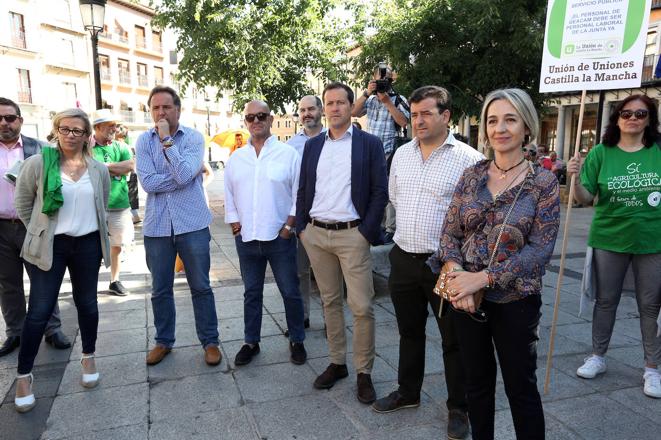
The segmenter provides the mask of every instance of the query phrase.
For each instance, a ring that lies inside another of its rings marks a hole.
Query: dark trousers
[[[128,184],[128,192],[130,204],[130,209],[139,209],[139,201],[138,184],[138,180],[136,172],[132,172],[129,177],[127,184]]]
[[[72,285],[73,298],[77,309],[79,326],[82,343],[83,354],[95,353],[98,323],[97,286],[99,269],[102,256],[101,244],[99,232],[94,232],[83,236],[74,237],[61,234],[55,236],[53,246],[53,262],[50,270],[44,271],[31,264],[27,264],[31,282],[27,316],[23,328],[18,363],[18,374],[26,374],[31,372],[46,325],[56,303],[65,271],[68,268]]]
[[[24,262],[20,255],[26,232],[25,226],[18,220],[13,221],[0,219],[0,308],[6,324],[6,333],[8,337],[20,336],[26,316],[26,305],[23,281],[23,268]],[[61,324],[57,303],[45,329],[45,335],[51,335],[60,330]]]
[[[545,439],[545,425],[542,405],[536,382],[538,326],[540,318],[541,295],[532,295],[523,299],[504,304],[500,304],[484,301],[481,307],[487,314],[488,319],[487,323],[479,323],[466,314],[452,310],[450,315],[457,332],[466,373],[466,383],[468,398],[470,423],[474,440],[494,439],[495,390],[497,373],[494,347],[497,354],[514,424],[517,439]]]
[[[408,254],[395,244],[390,253],[391,273],[389,279],[389,285],[392,301],[395,309],[400,337],[398,374],[399,392],[407,399],[418,400],[424,378],[426,337],[425,332],[429,304],[432,308],[442,337],[443,358],[448,395],[447,406],[449,410],[457,409],[466,412],[467,406],[464,378],[464,369],[462,365],[456,334],[445,310],[443,318],[437,318],[441,299],[432,292],[438,277],[426,264],[426,256]]]

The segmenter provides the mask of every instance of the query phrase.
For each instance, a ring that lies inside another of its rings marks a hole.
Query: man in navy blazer
[[[16,349],[20,344],[20,338],[26,315],[26,306],[23,282],[23,259],[19,257],[27,229],[18,218],[13,203],[14,185],[0,177],[0,210],[0,281],[0,306],[6,325],[7,337],[0,347],[0,357],[7,355]],[[0,96],[0,159],[0,163],[9,163],[7,167],[0,165],[0,176],[4,176],[8,169],[18,160],[23,160],[41,151],[41,146],[48,143],[20,134],[23,121],[19,106],[11,100]],[[63,349],[70,347],[71,343],[62,332],[57,303],[46,328],[45,337],[47,342],[56,348]]]
[[[343,278],[347,286],[347,301],[353,315],[353,358],[357,376],[357,396],[359,401],[368,404],[374,401],[376,396],[370,377],[375,354],[373,300],[374,294],[370,246],[383,243],[380,225],[387,199],[387,184],[386,163],[381,140],[352,126],[351,119],[354,97],[352,89],[343,83],[329,83],[322,94],[329,130],[307,141],[302,160],[296,211],[296,229],[310,259],[323,303],[329,350],[330,366],[313,382],[316,389],[329,389],[338,380],[347,376],[345,327],[343,309]]]

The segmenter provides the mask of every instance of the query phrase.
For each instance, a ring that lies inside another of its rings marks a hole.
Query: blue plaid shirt
[[[212,215],[207,205],[202,183],[204,150],[204,138],[200,133],[193,129],[179,125],[177,132],[173,135],[174,145],[164,150],[155,127],[141,134],[136,144],[136,171],[142,187],[148,193],[143,226],[143,232],[146,237],[167,237],[186,233],[200,230],[209,226],[212,220]]]
[[[385,155],[392,153],[394,145],[394,141],[397,134],[397,125],[386,107],[378,100],[377,96],[373,95],[367,98],[360,116],[367,115],[367,132],[376,136],[382,141]],[[400,103],[397,107],[406,117],[410,121],[410,112],[405,109],[401,102],[408,104],[405,98],[400,95]],[[395,104],[396,96],[390,96],[391,101]]]

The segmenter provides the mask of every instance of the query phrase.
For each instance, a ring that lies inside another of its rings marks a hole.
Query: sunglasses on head
[[[246,121],[247,122],[252,123],[256,119],[262,122],[266,120],[268,118],[269,114],[264,112],[258,112],[260,113],[252,114],[246,114],[244,117]]]
[[[16,121],[19,117],[18,115],[0,115],[0,120],[1,122],[3,118],[7,123],[12,123]]]
[[[537,153],[537,151],[533,149],[531,149],[523,148],[523,152],[528,152],[532,155],[536,155]]]
[[[627,120],[634,116],[636,120],[637,119],[645,119],[648,115],[648,110],[642,109],[641,109],[633,111],[631,110],[621,110],[619,113],[620,118]]]

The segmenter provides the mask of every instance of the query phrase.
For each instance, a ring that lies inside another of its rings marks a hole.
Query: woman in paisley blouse
[[[524,159],[523,146],[535,141],[538,133],[538,117],[530,97],[520,89],[504,89],[491,92],[485,100],[480,120],[480,141],[493,151],[494,159],[480,162],[465,171],[456,188],[444,224],[439,252],[429,260],[434,270],[439,271],[443,263],[450,271],[446,284],[453,311],[449,316],[456,328],[466,375],[470,422],[474,439],[494,439],[494,426],[496,374],[495,346],[511,410],[517,439],[541,439],[545,436],[544,414],[536,383],[536,345],[541,303],[542,278],[545,264],[550,260],[558,231],[560,214],[558,181],[552,173]],[[478,309],[475,294],[483,288],[484,296]]]

